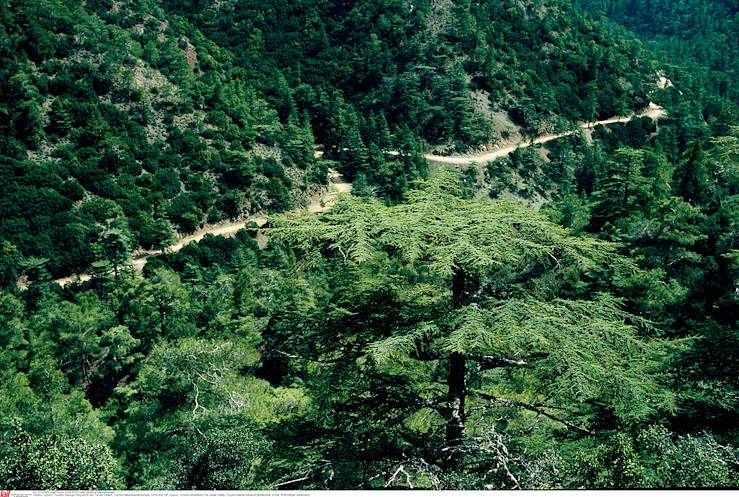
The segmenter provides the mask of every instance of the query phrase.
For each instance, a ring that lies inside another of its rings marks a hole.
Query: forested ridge
[[[0,6],[0,409],[0,480],[9,489],[434,489],[727,488],[739,486],[739,362],[739,128],[736,77],[736,7],[732,2],[700,0],[353,1],[11,0]],[[175,243],[219,223],[245,228],[185,245]],[[338,194],[328,176],[351,182],[351,194]],[[89,278],[60,286],[53,280],[84,272]]]

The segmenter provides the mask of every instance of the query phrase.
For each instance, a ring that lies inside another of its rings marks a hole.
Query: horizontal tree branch
[[[502,405],[517,407],[531,411],[564,425],[568,428],[578,433],[585,435],[594,435],[596,434],[592,431],[567,421],[558,416],[549,413],[539,406],[515,400],[505,399],[486,393],[474,391],[470,393],[479,398],[493,402]]]

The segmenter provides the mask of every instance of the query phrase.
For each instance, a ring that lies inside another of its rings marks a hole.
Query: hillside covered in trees
[[[15,489],[473,489],[706,488],[739,486],[739,135],[737,8],[731,1],[467,0],[284,0],[11,0],[0,7],[0,386],[0,481]],[[213,236],[222,222],[233,236]],[[195,232],[199,243],[175,244]]]
[[[83,3],[72,0],[45,0],[41,2],[14,1],[3,8],[0,50],[2,57],[2,179],[8,187],[3,195],[0,234],[24,258],[21,272],[34,279],[63,276],[109,263],[134,249],[166,246],[176,234],[190,233],[202,225],[303,204],[306,191],[325,182],[326,163],[313,160],[314,145],[319,142],[352,180],[358,175],[388,199],[398,200],[410,181],[425,175],[425,164],[411,157],[386,162],[381,150],[400,149],[414,152],[428,142],[463,149],[503,139],[519,126],[532,135],[566,126],[568,122],[626,113],[646,105],[647,63],[636,44],[617,44],[564,2],[523,5],[494,2],[479,4],[383,2],[243,2],[196,5],[149,1]],[[5,268],[5,284],[18,274]]]

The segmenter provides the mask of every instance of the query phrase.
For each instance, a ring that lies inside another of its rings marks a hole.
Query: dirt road
[[[535,144],[543,144],[560,138],[578,133],[578,129],[561,133],[541,135],[532,141],[526,141],[522,140],[514,144],[483,153],[466,156],[441,156],[430,154],[423,155],[425,159],[433,163],[462,165],[484,163],[509,155],[518,148],[525,148]],[[663,108],[651,102],[648,108],[643,112],[621,117],[616,117],[594,122],[578,124],[580,128],[585,129],[592,128],[598,125],[607,125],[628,122],[635,118],[642,117],[648,117],[655,120],[664,117],[666,113]]]
[[[246,221],[238,221],[207,225],[193,233],[182,238],[164,250],[139,250],[135,252],[132,264],[135,272],[140,273],[145,265],[149,258],[165,253],[177,253],[190,243],[201,241],[207,234],[228,237],[233,236],[240,230],[252,223],[262,227],[267,221],[266,215],[251,216]],[[340,193],[350,193],[352,186],[340,173],[332,170],[329,173],[329,182],[328,189],[310,199],[308,210],[313,213],[325,212],[337,202]],[[93,277],[88,274],[79,274],[54,280],[62,287],[71,283],[88,281]]]

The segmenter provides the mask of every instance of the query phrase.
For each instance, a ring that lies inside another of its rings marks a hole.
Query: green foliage
[[[639,435],[637,440],[644,459],[645,474],[641,482],[645,487],[674,488],[710,488],[735,486],[737,482],[736,469],[739,462],[736,449],[721,445],[709,434],[675,436],[662,427],[652,427]]]
[[[147,461],[144,488],[158,489],[163,488],[175,488],[189,490],[237,490],[259,488],[265,484],[259,479],[260,473],[259,468],[264,462],[263,458],[268,454],[269,444],[263,439],[255,428],[249,428],[250,420],[239,415],[217,421],[202,422],[174,434],[175,440],[172,451],[172,458],[162,473],[156,471],[162,469],[151,461]]]
[[[473,276],[513,266],[512,272],[521,271],[541,263],[561,263],[583,272],[594,269],[611,257],[608,244],[587,238],[575,239],[569,237],[567,231],[549,223],[520,204],[500,201],[492,203],[483,199],[468,201],[458,197],[459,183],[456,174],[441,173],[407,194],[407,202],[387,208],[378,202],[347,199],[326,215],[317,217],[307,215],[276,218],[276,228],[270,231],[273,235],[311,253],[325,245],[346,257],[361,263],[368,260],[378,248],[396,254],[405,263],[421,262],[440,275],[450,277],[457,267]],[[617,257],[610,261],[622,270],[628,270],[629,264]]]
[[[120,488],[120,467],[109,448],[103,444],[89,442],[82,439],[66,439],[53,435],[40,438],[35,438],[25,431],[17,429],[9,433],[4,433],[4,442],[8,447],[0,460],[0,477],[8,488],[22,490],[111,490]]]
[[[678,435],[661,426],[655,425],[640,431],[634,436],[623,434],[614,435],[601,444],[581,444],[545,454],[541,459],[531,462],[529,468],[533,485],[545,488],[600,488],[623,489],[646,488],[724,488],[736,485],[737,452],[735,448],[719,444],[712,435],[705,433],[694,435]]]

